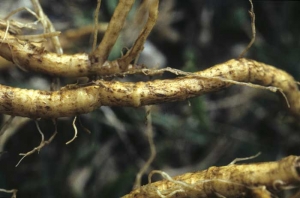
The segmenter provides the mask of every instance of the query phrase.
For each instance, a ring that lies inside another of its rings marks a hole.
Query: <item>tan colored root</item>
[[[251,10],[249,12],[251,19],[251,24],[252,34],[252,38],[248,45],[247,46],[239,56],[239,58],[243,58],[244,56],[251,47],[255,41],[256,35],[255,20],[255,16],[253,4],[252,0],[249,0],[251,6]]]
[[[92,67],[92,65],[88,54],[83,53],[70,55],[66,54],[59,54],[46,51],[44,47],[42,47],[35,45],[30,42],[19,40],[16,36],[12,35],[7,32],[0,30],[0,55],[7,60],[12,62],[28,71],[33,71],[47,74],[53,76],[76,77],[83,77],[93,75],[106,76],[124,72],[120,67],[117,60],[113,61],[107,61],[100,67]],[[135,68],[131,65],[128,69],[131,70]]]
[[[270,86],[264,86],[247,82],[240,82],[233,80],[228,79],[221,77],[209,77],[199,76],[199,74],[191,72],[187,72],[172,68],[168,67],[167,68],[159,69],[144,69],[146,68],[141,69],[137,69],[130,71],[125,72],[118,74],[112,76],[116,76],[121,77],[131,74],[129,75],[136,74],[143,74],[147,76],[151,76],[160,75],[166,72],[169,72],[178,76],[179,76],[200,77],[204,79],[211,79],[220,80],[224,82],[231,83],[233,84],[246,86],[254,88],[263,89],[268,90],[274,92],[281,92],[283,96],[284,94],[281,89],[276,87]],[[286,101],[289,107],[289,105],[287,99]]]
[[[37,13],[39,21],[41,22],[44,28],[44,32],[47,33],[49,33],[56,32],[56,31],[52,23],[49,19],[47,15],[44,13],[42,8],[39,2],[39,0],[31,0],[32,3],[35,11]],[[55,50],[58,55],[63,54],[63,50],[61,46],[60,42],[58,38],[58,36],[52,36],[51,38],[50,36],[51,42],[52,43],[53,43]]]
[[[48,17],[44,12],[40,4],[39,0],[31,0],[32,3],[35,11],[37,14],[41,23],[42,23],[44,29],[44,33],[49,34],[56,32],[56,31],[52,23]],[[50,42],[53,46],[55,50],[55,52],[59,55],[63,54],[63,50],[61,46],[60,41],[57,35],[54,35],[50,37]],[[59,84],[59,80],[56,76],[56,78],[52,79],[52,82],[51,91],[56,90],[58,89],[60,82]]]
[[[134,0],[120,0],[109,23],[108,27],[101,42],[97,48],[90,54],[91,58],[92,66],[97,68],[98,67],[102,67],[102,66],[107,59],[108,56],[120,33],[121,29],[122,29],[126,19],[126,17],[132,6],[134,2]]]
[[[93,39],[93,43],[92,50],[95,51],[96,49],[97,42],[98,30],[98,20],[101,3],[101,0],[97,0],[97,4],[96,9],[94,15],[94,28]]]
[[[300,181],[299,167],[300,167],[300,156],[290,156],[276,162],[271,162],[236,165],[231,165],[220,167],[210,167],[209,169],[193,173],[188,173],[171,178],[165,173],[161,171],[156,171],[153,173],[159,173],[166,179],[164,180],[148,184],[138,189],[133,190],[130,194],[124,196],[123,198],[149,198],[172,197],[176,198],[187,197],[191,197],[206,198],[218,196],[230,198],[231,197],[257,197],[261,198],[265,197],[270,198],[271,196],[269,191],[276,191],[299,185]]]
[[[139,171],[136,176],[136,178],[135,182],[133,186],[133,189],[138,188],[141,186],[141,178],[143,175],[147,170],[155,158],[156,154],[156,149],[153,138],[154,134],[153,133],[152,121],[151,110],[151,106],[147,106],[145,107],[146,113],[146,126],[147,124],[146,133],[147,137],[150,148],[150,155],[147,161],[146,162]]]
[[[0,32],[0,38],[5,49],[0,48],[0,55],[8,60],[13,62],[26,70],[31,70],[57,76],[63,76],[76,77],[92,75],[106,76],[126,71],[132,69],[129,63],[136,58],[142,49],[145,41],[155,24],[157,17],[158,0],[151,0],[149,4],[149,17],[145,26],[131,50],[123,57],[118,60],[111,62],[106,61],[109,53],[117,38],[125,21],[127,14],[131,8],[134,1],[120,1],[116,9],[103,38],[98,48],[94,50],[90,56],[86,54],[62,55],[62,50],[56,34],[50,37],[58,54],[46,52],[42,47],[38,47],[26,42],[21,42],[11,35],[9,37],[8,33]],[[39,4],[36,0],[32,0],[39,19],[45,28],[46,33],[54,32],[55,30],[51,22],[43,12]],[[96,42],[96,32],[95,34],[94,43]]]
[[[20,153],[19,155],[23,156],[16,165],[16,167],[19,165],[24,158],[36,152],[38,152],[45,146],[51,143],[55,136],[56,136],[57,132],[57,128],[56,123],[54,123],[55,125],[55,131],[51,137],[46,141],[44,139],[44,135],[41,130],[39,126],[37,121],[35,121],[36,125],[37,128],[41,136],[41,140],[40,145],[36,147],[30,151],[26,153]]]
[[[253,60],[245,59],[233,59],[203,71],[197,72],[190,76],[179,77],[174,79],[158,80],[146,82],[136,82],[138,83],[99,80],[83,85],[76,85],[72,87],[65,87],[58,91],[49,91],[31,90],[8,87],[0,84],[0,113],[17,116],[36,118],[49,118],[68,117],[90,112],[102,106],[129,106],[136,107],[167,102],[180,101],[207,93],[217,91],[231,85],[233,81],[255,83],[269,87],[274,87],[282,91],[285,95],[290,105],[290,111],[295,115],[300,115],[300,94],[294,79],[287,73],[274,67]]]
[[[132,48],[122,57],[118,60],[118,63],[122,71],[126,71],[130,62],[134,60],[139,54],[143,49],[145,41],[149,35],[155,24],[158,16],[158,7],[159,1],[157,0],[145,0],[143,4],[148,7],[149,13],[148,19],[144,27],[139,36],[135,42]]]

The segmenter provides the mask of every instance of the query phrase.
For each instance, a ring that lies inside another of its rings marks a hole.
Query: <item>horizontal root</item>
[[[295,115],[300,115],[300,94],[295,80],[287,73],[274,67],[255,61],[247,59],[233,59],[205,70],[193,73],[173,79],[158,80],[145,82],[136,82],[138,83],[98,80],[82,85],[67,86],[57,91],[45,91],[21,89],[0,85],[0,113],[33,118],[53,118],[74,116],[90,112],[102,106],[126,106],[137,107],[146,105],[163,103],[168,102],[181,101],[207,93],[217,91],[233,84],[231,83],[239,84],[250,83],[270,87],[274,87],[280,92],[284,94],[290,106],[290,111]],[[256,85],[248,85],[256,88]]]
[[[172,178],[164,172],[160,171],[153,171],[149,176],[151,179],[151,175],[155,173],[161,174],[164,180],[150,183],[139,188],[134,190],[122,198],[149,198],[174,197],[178,198],[183,197],[194,197],[205,198],[218,196],[227,198],[234,197],[271,197],[270,191],[276,190],[276,191],[286,189],[295,185],[299,185],[300,180],[300,176],[298,171],[300,158],[299,156],[289,156],[279,161],[273,162],[246,164],[237,165],[233,164],[227,166],[217,167],[210,167],[209,169],[192,173],[187,173]]]

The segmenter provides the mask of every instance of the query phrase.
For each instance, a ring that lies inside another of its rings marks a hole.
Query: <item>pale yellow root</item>
[[[135,42],[132,48],[122,57],[118,60],[117,60],[119,65],[122,70],[122,71],[126,71],[130,62],[134,60],[137,56],[138,58],[139,53],[143,50],[144,44],[151,31],[156,23],[156,22],[158,15],[158,7],[159,1],[157,0],[146,0],[148,1],[144,1],[145,6],[147,6],[149,11],[148,10],[149,14],[148,19],[144,27],[139,36]]]
[[[72,139],[65,143],[67,144],[67,145],[74,141],[77,137],[77,128],[75,124],[75,123],[77,116],[75,116],[75,119],[74,117],[72,125],[74,129],[74,135]]]
[[[31,0],[31,1],[33,5],[34,9],[38,16],[38,18],[42,24],[44,28],[44,32],[47,33],[49,33],[56,32],[56,31],[52,23],[49,19],[47,15],[44,13],[42,8],[39,2],[39,0]],[[51,44],[52,42],[55,49],[55,50],[58,55],[63,54],[63,50],[61,46],[60,42],[58,38],[58,36],[53,36],[49,39],[51,39]]]
[[[233,59],[203,71],[197,72],[190,76],[179,77],[174,79],[158,80],[146,82],[136,82],[138,83],[99,80],[83,85],[78,85],[66,87],[58,91],[45,91],[21,89],[0,85],[0,113],[33,118],[47,118],[70,117],[90,112],[102,106],[129,106],[136,107],[167,102],[180,101],[207,93],[217,91],[231,85],[227,80],[256,83],[265,86],[275,87],[281,90],[285,95],[290,105],[290,110],[295,116],[300,116],[300,93],[294,79],[287,73],[274,67],[253,60],[245,59]]]
[[[220,167],[210,167],[209,169],[193,173],[188,173],[171,178],[165,173],[161,171],[155,171],[163,176],[165,180],[154,182],[132,191],[130,194],[124,196],[123,198],[151,198],[172,197],[180,198],[187,197],[208,198],[212,197],[241,198],[245,197],[268,198],[272,197],[269,190],[276,191],[285,189],[300,184],[300,173],[299,169],[300,165],[300,156],[290,156],[276,162],[271,162],[236,165],[231,165]]]
[[[97,4],[94,15],[94,26],[93,30],[94,28],[93,39],[93,43],[92,50],[95,51],[97,43],[98,29],[98,20],[101,3],[101,0],[97,0]]]
[[[84,53],[70,55],[66,54],[59,54],[46,51],[44,47],[37,46],[29,42],[19,40],[18,36],[15,36],[10,34],[4,30],[0,30],[0,55],[7,60],[12,62],[19,66],[25,70],[38,72],[47,74],[51,76],[74,77],[84,77],[88,76],[93,75],[105,76],[112,75],[123,72],[123,71],[118,64],[117,60],[113,61],[105,61],[102,67],[92,67],[91,61],[89,55]],[[45,38],[44,34],[34,37],[37,39],[41,38]],[[135,68],[131,65],[128,69],[131,70]],[[52,34],[56,35],[56,33],[48,33]]]
[[[134,0],[120,0],[109,23],[108,27],[101,42],[97,48],[92,52],[90,56],[93,67],[102,67],[103,63],[106,61],[109,54],[119,35],[121,30],[123,27],[128,13],[131,9],[132,6],[134,2]]]

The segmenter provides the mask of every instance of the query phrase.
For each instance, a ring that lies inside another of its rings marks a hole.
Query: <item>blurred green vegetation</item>
[[[51,144],[43,148],[40,152],[25,158],[19,166],[15,167],[20,158],[19,153],[27,152],[39,144],[40,136],[32,120],[19,129],[9,140],[5,146],[5,152],[0,157],[0,188],[18,188],[18,197],[41,197],[45,198],[60,197],[78,198],[91,197],[120,197],[131,190],[137,172],[149,156],[149,148],[145,134],[145,108],[109,108],[105,107],[86,115],[80,116],[83,124],[92,134],[87,134],[78,122],[78,138],[68,146],[64,144],[73,137],[72,119],[58,119],[58,134]],[[262,155],[252,161],[276,160],[288,155],[300,155],[299,121],[290,116],[282,103],[275,94],[260,90],[254,90],[246,87],[234,86],[229,89],[181,102],[157,105],[152,107],[154,138],[157,149],[157,156],[149,169],[163,170],[173,175],[204,169],[214,165],[226,165],[236,158],[252,156],[261,151]],[[160,11],[160,15],[173,17],[161,18],[164,22],[154,30],[149,40],[166,59],[168,66],[188,71],[197,71],[238,56],[251,39],[250,18],[248,14],[250,7],[248,0],[228,0],[224,1],[216,0],[205,1],[189,0],[185,1],[175,0],[168,0],[171,4],[164,4],[167,13]],[[247,57],[276,66],[292,74],[296,79],[300,80],[300,46],[299,33],[300,3],[296,1],[253,1],[256,17],[257,41],[248,53]],[[56,0],[51,2],[42,1],[45,10],[54,24],[65,22],[63,30],[93,23],[93,14],[96,1],[79,1]],[[1,73],[1,83],[22,87],[31,87],[30,79],[35,77],[46,79],[49,83],[50,77],[22,72],[15,67]],[[108,21],[118,1],[102,0],[100,21]],[[120,40],[111,55],[112,59],[119,56],[122,49],[129,46],[122,46],[130,36],[130,29],[123,33]],[[38,123],[48,139],[54,131],[54,126],[50,120],[42,120]],[[178,39],[172,39],[161,32],[168,29],[179,35]],[[149,80],[140,76],[127,78],[126,80]],[[87,42],[81,49],[91,49],[91,42]],[[144,185],[148,181],[145,175],[143,181]],[[68,81],[62,79],[63,83]]]

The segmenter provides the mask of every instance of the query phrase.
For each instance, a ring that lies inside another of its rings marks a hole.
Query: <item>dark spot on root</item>
[[[29,59],[33,57],[33,54],[29,53],[28,52],[27,56]]]
[[[166,95],[165,94],[155,93],[155,96],[160,97],[165,97]]]
[[[37,60],[40,64],[41,63],[43,62],[42,59],[42,58],[38,58]]]
[[[49,91],[37,90],[38,92],[38,94],[43,95],[52,95],[52,92]]]
[[[22,67],[25,67],[29,65],[30,63],[28,59],[24,60],[24,63],[22,65]]]
[[[37,47],[32,44],[28,44],[27,47],[29,50],[35,50],[36,48]]]

